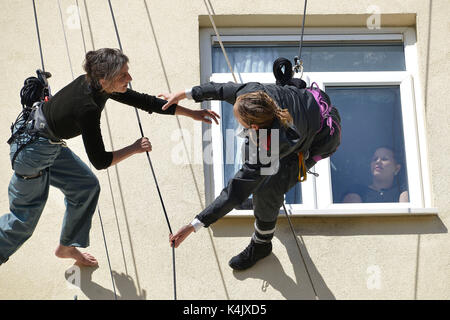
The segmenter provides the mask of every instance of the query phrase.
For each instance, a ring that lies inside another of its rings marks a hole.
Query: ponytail
[[[275,115],[284,127],[287,127],[293,123],[293,121],[292,117],[287,109],[282,109],[278,107],[277,107],[275,111]]]
[[[235,103],[235,108],[237,113],[243,122],[249,125],[257,125],[261,128],[269,128],[276,117],[284,127],[289,126],[293,121],[292,117],[287,109],[281,109],[271,97],[262,91],[256,91],[239,96]]]

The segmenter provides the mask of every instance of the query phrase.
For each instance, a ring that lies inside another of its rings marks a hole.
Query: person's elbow
[[[112,161],[112,153],[110,156],[110,153],[106,152],[105,155],[104,155],[100,157],[94,157],[90,158],[90,161],[97,171],[98,170],[102,170],[106,169],[111,165]]]

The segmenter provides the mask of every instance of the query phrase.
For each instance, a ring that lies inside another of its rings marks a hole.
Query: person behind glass
[[[343,199],[343,203],[359,203],[402,202],[409,202],[409,197],[406,185],[400,183],[399,174],[401,172],[402,166],[396,158],[395,152],[389,147],[380,147],[375,150],[370,163],[370,169],[372,180],[371,184],[367,186],[353,186],[351,191],[346,194]]]
[[[271,241],[274,235],[279,210],[283,203],[285,193],[299,181],[300,162],[307,171],[318,161],[331,155],[337,148],[340,143],[340,119],[337,109],[332,106],[328,96],[317,88],[313,90],[289,85],[263,84],[254,82],[242,84],[210,82],[193,88],[189,90],[171,94],[162,94],[168,103],[165,107],[187,97],[199,102],[207,100],[222,100],[234,105],[233,112],[236,119],[249,133],[244,146],[245,161],[240,169],[214,201],[195,217],[191,224],[185,225],[177,233],[168,236],[171,246],[178,247],[193,231],[197,232],[202,226],[207,227],[225,215],[253,194],[253,206],[255,218],[254,231],[249,244],[244,250],[229,261],[229,266],[236,270],[243,270],[251,267],[258,261],[271,253],[272,249]],[[268,174],[262,172],[274,163],[259,161],[250,161],[252,150],[252,143],[261,150],[263,148],[277,154],[277,169]],[[278,150],[272,150],[275,140],[268,140],[272,132],[278,132]],[[267,139],[261,139],[262,129],[267,129]],[[300,153],[304,155],[305,162],[301,162]]]
[[[100,127],[101,114],[106,102],[109,98],[145,111],[171,115],[182,115],[210,123],[212,118],[217,123],[216,115],[206,110],[190,110],[177,105],[172,105],[166,110],[160,109],[167,101],[126,88],[132,79],[129,73],[128,57],[117,49],[104,48],[86,53],[83,66],[86,74],[80,76],[63,88],[47,101],[38,102],[42,99],[40,93],[27,98],[26,107],[34,107],[30,117],[39,122],[39,128],[28,128],[20,134],[21,138],[35,136],[33,140],[23,148],[19,148],[19,138],[11,142],[11,155],[14,172],[9,186],[10,212],[0,217],[0,265],[4,262],[32,235],[47,200],[50,185],[59,188],[65,196],[66,209],[59,244],[55,252],[57,257],[75,259],[77,264],[88,266],[97,266],[98,262],[92,255],[79,251],[78,247],[85,248],[89,245],[89,235],[92,218],[99,198],[100,188],[98,179],[86,164],[68,148],[62,139],[69,139],[81,135],[88,158],[96,169],[105,169],[120,162],[133,155],[153,150],[149,138],[143,137],[126,147],[113,151],[106,151],[102,138]],[[28,88],[38,81],[28,81],[29,77],[25,82],[22,92],[34,92],[34,87]],[[22,123],[18,123],[13,129],[13,137]]]

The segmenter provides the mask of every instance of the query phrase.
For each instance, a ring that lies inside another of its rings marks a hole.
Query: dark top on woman
[[[124,93],[117,93],[109,94],[92,88],[86,80],[86,75],[81,75],[59,91],[47,102],[43,106],[43,112],[50,128],[55,136],[62,139],[69,139],[77,136],[81,134],[86,151],[89,159],[96,169],[104,169],[110,166],[112,159],[112,152],[106,152],[101,133],[100,126],[101,112],[103,111],[106,101],[110,98],[116,101],[132,106],[150,113],[154,112],[162,114],[174,114],[177,106],[173,105],[164,111],[160,108],[167,102],[154,96],[141,93],[129,89]]]

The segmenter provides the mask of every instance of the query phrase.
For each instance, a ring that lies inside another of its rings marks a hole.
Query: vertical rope
[[[212,5],[211,7],[211,11],[206,2],[206,0],[203,0],[208,13],[208,15],[214,30],[220,46],[226,60],[228,66],[233,78],[235,83],[238,83],[237,79],[235,75],[229,59],[225,49],[219,33],[216,27],[215,21],[214,20],[211,14],[212,9]]]
[[[304,28],[306,15],[307,1],[308,0],[305,0],[304,7],[303,17],[302,28],[301,37],[299,47],[299,54],[298,56],[301,61],[302,59],[302,50],[303,44]]]
[[[173,233],[164,203],[159,186],[150,156],[148,151],[146,151],[146,154],[156,186],[158,194],[163,210],[168,227],[171,234]],[[115,31],[119,46],[120,49],[123,53],[123,48],[121,42],[115,17],[111,2],[112,1],[108,0],[108,2],[113,22]],[[174,294],[174,300],[178,299],[177,298],[176,285],[176,278],[175,255],[175,248],[176,247],[172,246],[172,256],[173,272]],[[135,111],[140,131],[143,138],[144,134],[141,122],[137,108],[135,108]],[[130,82],[129,87],[132,91],[132,86]]]
[[[97,210],[100,222],[102,233],[107,259],[108,264],[112,283],[115,300],[117,300],[117,294],[115,286],[114,280],[111,263],[110,260],[109,251],[107,245],[106,237],[102,218],[100,211],[100,207],[101,206],[97,205]],[[70,52],[67,39],[63,18],[60,2],[60,0],[57,0],[60,15],[60,19],[64,35],[65,45],[71,72],[72,76],[72,80],[74,80],[74,75],[72,67],[72,64],[70,56]],[[92,167],[90,161],[89,163],[89,167],[92,171]],[[81,23],[81,19],[80,14],[79,16],[80,20],[80,24]],[[77,3],[77,9],[78,7],[78,1]],[[78,9],[78,13],[79,15],[79,10]],[[84,42],[84,37],[83,40]]]
[[[310,282],[315,295],[316,300],[319,299],[317,294],[311,277],[307,266],[302,253],[297,239],[296,234],[291,221],[286,209],[284,202],[283,203],[283,207],[290,226],[291,231],[294,237],[299,253],[304,265]],[[221,40],[220,36],[218,32],[213,18],[206,2],[206,0],[203,0],[208,12],[209,18],[212,24],[217,37],[221,47],[231,73],[236,83],[237,82],[235,77],[225,49]],[[300,42],[299,57],[301,57],[302,45],[304,29],[305,18],[306,12],[306,8],[307,0],[305,0],[304,12],[303,19],[302,33]]]
[[[41,44],[40,34],[39,29],[37,15],[36,9],[35,0],[32,0],[34,13],[36,30],[37,32],[37,36],[39,48],[41,61],[42,69],[45,73],[45,70],[43,56]]]
[[[286,216],[289,223],[290,228],[298,249],[300,256],[305,267],[306,272],[311,285],[315,296],[316,301],[317,300],[319,300],[319,298],[315,288],[311,277],[305,260],[301,251],[300,244],[299,246],[298,240],[296,236],[296,233],[293,227],[292,223],[285,206],[284,201],[283,203],[283,208]]]

